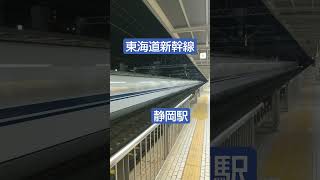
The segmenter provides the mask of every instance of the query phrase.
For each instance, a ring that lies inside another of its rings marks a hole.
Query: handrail
[[[154,124],[151,126],[143,132],[137,137],[126,145],[126,146],[121,149],[110,158],[110,168],[114,166],[120,161],[135,147],[148,136],[151,132],[157,128],[160,124]],[[191,98],[193,97],[193,94],[190,94],[189,96],[182,101],[177,105],[174,107],[176,108],[180,107]]]
[[[250,120],[251,117],[253,117],[253,114],[256,113],[257,110],[263,107],[263,103],[261,103],[253,109],[242,117],[242,118],[229,127],[220,134],[211,142],[211,146],[218,146],[224,142],[226,140],[235,132],[243,125]]]

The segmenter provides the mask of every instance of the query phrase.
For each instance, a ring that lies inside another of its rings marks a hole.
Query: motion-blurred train
[[[107,133],[109,126],[109,105],[111,118],[127,113],[173,94],[178,93],[201,84],[203,82],[161,77],[140,76],[129,74],[112,74],[110,78],[110,97],[109,95],[108,70],[109,53],[108,49],[36,44],[29,44],[0,41],[1,56],[0,65],[0,133],[1,150],[0,157],[0,179],[19,179],[45,170],[82,155],[107,144]]]
[[[108,30],[106,21],[108,10],[106,1],[93,0],[89,3],[83,0],[72,0],[68,1],[52,0],[45,1],[39,0],[30,1],[12,0],[0,0],[0,7],[0,143],[0,179],[20,179],[41,173],[49,168],[59,167],[60,164],[81,156],[101,147],[106,147],[107,143],[109,97],[108,75],[109,53],[107,40]]]
[[[0,179],[17,179],[34,174],[74,158],[102,146],[106,146],[107,140],[109,95],[107,91],[108,87],[108,69],[109,53],[107,49],[49,45],[6,42],[0,41],[1,56],[0,63]]]
[[[174,94],[199,85],[204,83],[201,81],[191,80],[171,78],[165,77],[154,77],[145,75],[129,74],[118,73],[112,72],[110,78],[110,116],[111,120],[138,109],[142,107]]]

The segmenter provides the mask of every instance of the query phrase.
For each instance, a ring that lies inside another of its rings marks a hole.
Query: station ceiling
[[[198,54],[192,55],[188,55],[189,58],[193,63],[202,73],[208,80],[210,73],[210,12],[210,7],[209,0],[179,0],[175,1],[169,0],[143,0],[150,10],[155,16],[171,36],[175,38],[193,38],[197,39]],[[205,53],[207,58],[200,58],[200,53]]]
[[[207,74],[210,70],[210,58],[217,54],[232,55],[242,55],[254,57],[291,61],[296,61],[303,65],[308,65],[313,63],[313,58],[319,55],[319,51],[320,25],[318,25],[320,14],[320,3],[316,0],[246,0],[242,1],[236,0],[215,0],[211,1],[211,6],[208,6],[210,0],[178,0],[174,1],[168,0],[111,0],[111,15],[110,22],[111,26],[112,60],[111,69],[121,69],[120,64],[124,63],[131,71],[134,67],[142,72],[149,73],[154,73],[157,75],[167,75],[182,78],[203,79],[208,78]],[[158,37],[180,37],[184,38],[189,37],[194,37],[198,39],[200,45],[198,52],[204,51],[208,53],[207,58],[201,61],[198,54],[194,56],[176,55],[133,55],[127,56],[122,54],[122,39],[127,37],[139,37],[143,38]]]
[[[120,69],[120,70],[125,69],[129,71],[136,70],[140,73],[147,73],[157,75],[191,79],[206,80],[204,75],[188,56],[184,55],[124,55],[122,52],[122,38],[170,38],[172,36],[168,30],[150,10],[143,0],[111,0],[111,14],[110,18],[111,34],[111,70]],[[157,0],[157,2],[166,3],[166,0]],[[191,34],[188,30],[184,35]]]
[[[319,58],[320,30],[320,1],[318,0],[264,0],[265,5],[269,8],[272,13],[276,18],[288,31],[297,41],[299,44],[306,52],[309,56],[315,59]]]
[[[211,46],[213,50],[211,53],[215,54],[240,55],[272,59],[291,61],[297,61],[301,64],[310,64],[312,61],[310,54],[302,48],[296,37],[291,34],[274,15],[272,10],[269,9],[262,0],[247,0],[243,1],[233,0],[214,0],[211,9]]]

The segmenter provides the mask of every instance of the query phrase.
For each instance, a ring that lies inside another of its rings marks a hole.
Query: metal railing
[[[154,124],[146,130],[110,158],[110,180],[150,180],[155,179],[163,164],[170,151],[174,144],[180,132],[183,127],[183,124]],[[177,105],[176,108],[190,107],[195,98],[197,98],[197,92],[190,95]]]
[[[265,103],[261,103],[249,112],[246,114],[239,120],[225,130],[220,134],[211,142],[211,146],[218,147],[254,147],[255,145],[255,136],[257,128],[261,127],[264,124],[268,122],[268,120],[272,119],[272,108],[270,103],[266,102]]]

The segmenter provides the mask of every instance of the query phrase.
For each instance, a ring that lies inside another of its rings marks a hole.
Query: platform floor
[[[209,86],[205,86],[197,102],[192,108],[191,123],[184,126],[176,142],[168,156],[162,168],[157,177],[157,180],[210,180],[210,114],[209,108],[210,97]]]
[[[318,173],[320,166],[320,159],[319,157],[320,149],[320,82],[319,77],[315,77],[317,73],[315,68],[310,68],[303,74],[300,94],[295,103],[289,105],[289,111],[281,114],[281,120],[279,130],[272,136],[272,140],[264,154],[264,160],[261,167],[261,179],[264,180],[270,179],[275,180],[318,180],[320,177]]]

